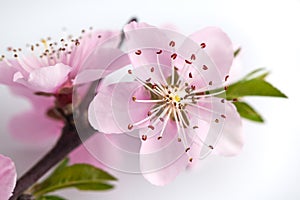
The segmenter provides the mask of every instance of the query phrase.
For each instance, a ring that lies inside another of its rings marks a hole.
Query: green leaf
[[[234,57],[237,57],[241,50],[241,47],[238,48],[238,49],[234,51]]]
[[[42,182],[34,186],[31,190],[34,196],[38,197],[51,192],[62,189],[69,188],[76,188],[80,190],[91,190],[95,191],[108,190],[113,188],[113,185],[110,184],[110,181],[116,181],[117,179],[106,172],[93,166],[86,164],[77,164],[70,166],[66,166],[67,161],[63,161],[53,173],[46,179]]]
[[[249,120],[251,120],[257,122],[263,123],[264,121],[260,114],[256,111],[248,104],[244,102],[234,102],[232,103],[236,106],[238,113],[239,111],[240,116]]]
[[[36,200],[66,200],[66,199],[59,196],[49,195],[45,196],[42,196],[37,198]]]
[[[247,74],[242,80],[242,81],[245,80],[256,79],[260,79],[264,80],[269,74],[268,70],[267,72],[265,68],[259,68]]]
[[[53,171],[51,175],[58,173],[60,171],[66,167],[67,167],[67,166],[69,162],[69,158],[66,158],[58,164],[57,168]]]
[[[280,97],[287,98],[287,96],[280,91],[269,83],[259,77],[260,78],[256,78],[244,81],[240,81],[229,86],[226,92],[226,98],[228,99],[232,99],[247,96],[265,96]]]

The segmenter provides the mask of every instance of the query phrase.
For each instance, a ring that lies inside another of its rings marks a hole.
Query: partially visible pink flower
[[[3,55],[0,59],[0,83],[8,85],[13,94],[23,97],[28,100],[31,105],[30,109],[13,117],[9,124],[9,128],[13,136],[21,141],[40,146],[54,142],[60,136],[64,122],[61,116],[56,110],[56,108],[62,109],[68,112],[72,112],[73,92],[74,82],[78,77],[78,75],[93,69],[101,70],[101,74],[97,73],[97,78],[101,78],[100,75],[104,76],[115,70],[111,68],[106,70],[105,59],[110,56],[118,56],[121,50],[115,50],[120,40],[119,31],[96,31],[90,30],[88,31],[82,31],[82,35],[77,38],[70,36],[54,41],[50,38],[44,39],[35,44],[29,45],[29,53],[18,48],[8,48],[9,53],[13,54],[13,59],[9,59]],[[76,150],[75,154],[84,157],[87,152],[83,150],[82,151]]]
[[[187,167],[194,165],[198,160],[211,152],[223,155],[235,155],[240,151],[243,145],[243,136],[241,132],[241,119],[233,104],[225,100],[225,94],[224,87],[228,78],[228,74],[233,58],[233,50],[231,42],[227,35],[217,27],[208,27],[193,34],[188,38],[168,30],[162,30],[144,23],[137,23],[133,22],[125,27],[127,49],[132,65],[118,80],[110,84],[104,81],[100,86],[97,94],[89,108],[89,120],[92,126],[99,131],[109,134],[117,133],[122,134],[126,133],[135,137],[137,132],[142,141],[140,151],[140,165],[141,171],[147,180],[156,185],[164,185],[175,179],[178,174]]]
[[[0,200],[8,200],[11,196],[13,191],[16,184],[16,180],[17,176],[15,166],[11,159],[0,154]]]
[[[110,39],[117,35],[117,32],[107,31],[88,31],[78,38],[69,37],[60,39],[59,42],[53,41],[49,38],[38,43],[29,46],[31,54],[26,56],[21,49],[8,48],[15,58],[15,59],[2,58],[0,64],[0,83],[8,85],[14,94],[24,97],[29,100],[32,105],[32,110],[17,116],[13,120],[10,126],[14,135],[20,134],[21,138],[34,142],[33,138],[49,140],[48,136],[57,136],[61,130],[62,124],[58,119],[54,120],[55,116],[51,115],[56,113],[48,113],[54,108],[56,103],[63,104],[62,106],[72,103],[72,84],[78,73],[84,66],[86,61],[94,52],[98,48]],[[65,88],[69,88],[69,94],[61,94]],[[115,44],[111,44],[116,46],[118,41],[114,40]],[[40,134],[34,136],[30,134]]]

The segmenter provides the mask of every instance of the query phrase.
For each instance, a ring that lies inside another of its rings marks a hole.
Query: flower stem
[[[82,143],[82,142],[75,128],[68,124],[62,129],[62,134],[60,138],[55,145],[43,158],[18,180],[12,196],[9,200],[17,200],[19,196],[31,186],[37,182],[44,174],[60,161],[65,158],[68,154]]]
[[[65,120],[65,125],[63,129],[60,137],[55,145],[46,155],[18,180],[12,196],[9,200],[25,200],[33,198],[31,194],[28,195],[23,193],[38,181],[45,173],[62,160],[71,152],[89,138],[96,132],[90,125],[87,118],[87,113],[88,107],[90,103],[94,97],[96,93],[96,89],[101,80],[102,79],[92,82],[85,96],[85,97],[76,110],[73,110],[73,114],[69,115],[65,114],[63,110],[59,109],[57,110]],[[118,43],[118,48],[122,47],[125,37],[124,31],[122,33],[119,45]],[[134,17],[127,22],[129,23],[138,20]],[[80,136],[79,136],[78,132],[85,134]],[[76,126],[74,125],[76,120]]]
[[[71,152],[85,141],[95,133],[95,131],[90,125],[86,118],[86,114],[89,103],[91,102],[95,94],[95,90],[99,84],[100,80],[93,82],[90,87],[84,99],[81,103],[77,110],[73,114],[69,115],[64,114],[63,110],[57,110],[61,114],[65,121],[65,125],[63,129],[60,137],[55,145],[46,155],[18,180],[12,196],[9,200],[15,200],[20,199],[21,195],[29,188],[34,184],[49,170],[59,162],[65,158]],[[86,134],[79,136],[78,132],[82,132]],[[77,122],[75,127],[74,119]]]

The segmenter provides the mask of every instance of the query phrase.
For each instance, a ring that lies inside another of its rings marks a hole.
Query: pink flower
[[[15,166],[11,159],[0,154],[0,196],[0,200],[8,200],[12,193],[16,184],[16,178],[17,178]]]
[[[233,50],[231,42],[227,35],[217,27],[210,27],[200,30],[187,38],[170,30],[164,30],[141,23],[140,24],[133,22],[125,27],[127,49],[132,65],[112,79],[104,80],[98,89],[98,93],[89,107],[89,119],[92,126],[100,132],[111,134],[116,133],[128,135],[133,138],[141,137],[141,144],[139,152],[140,169],[146,179],[156,185],[164,185],[172,181],[182,171],[210,153],[225,155],[235,155],[241,150],[243,143],[243,136],[241,132],[241,119],[233,104],[225,100],[225,90],[223,89],[228,78],[229,71],[233,58]],[[133,145],[128,141],[127,146]]]
[[[110,68],[111,71],[105,70],[104,60],[108,57],[113,55],[115,56],[120,54],[120,50],[115,50],[120,40],[119,32],[107,31],[82,31],[82,35],[77,38],[70,36],[60,39],[58,43],[50,38],[44,39],[40,42],[29,46],[30,51],[30,55],[25,55],[21,49],[8,48],[9,53],[12,53],[14,59],[7,59],[4,55],[0,59],[0,83],[8,85],[11,91],[18,96],[25,97],[31,104],[31,109],[14,117],[9,124],[9,128],[13,136],[18,139],[31,144],[42,146],[46,144],[52,143],[59,137],[64,123],[60,115],[56,112],[56,108],[62,109],[66,112],[71,111],[74,82],[78,77],[79,73],[83,77],[85,71],[89,72],[96,68],[101,71],[101,75],[104,76],[114,70]],[[82,148],[78,148],[82,150],[75,150],[72,162],[75,162],[77,157],[85,157],[86,151]]]

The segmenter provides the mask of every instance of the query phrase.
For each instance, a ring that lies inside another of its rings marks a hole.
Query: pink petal
[[[178,174],[186,168],[188,164],[188,159],[189,159],[185,153],[185,149],[182,144],[177,141],[178,136],[177,135],[176,125],[169,123],[163,136],[159,141],[156,134],[151,137],[148,136],[147,140],[142,142],[140,153],[140,160],[141,170],[145,178],[152,184],[161,186],[166,184],[174,180]],[[143,130],[141,134],[145,134]]]
[[[90,146],[93,146],[94,144],[99,145],[101,141],[102,138],[98,136],[100,136],[100,134],[97,134],[93,136],[86,141],[85,140],[84,144],[75,149],[69,156],[71,165],[72,164],[81,163],[85,163],[90,164],[96,167],[103,169],[104,167],[100,160],[99,160],[91,153],[94,153],[89,151]],[[102,147],[100,146],[99,146],[100,148]]]
[[[53,66],[44,67],[33,70],[29,75],[28,79],[27,79],[19,72],[17,72],[14,76],[14,81],[15,81],[24,85],[31,89],[35,90],[36,91],[51,92],[55,92],[56,89],[62,84],[68,80],[68,75],[72,68],[68,66],[63,64],[57,64]]]
[[[204,50],[202,50],[199,44],[193,40],[171,30],[161,29],[145,24],[138,24],[134,22],[124,27],[126,38],[126,47],[130,57],[133,67],[150,66],[157,66],[159,60],[159,64],[163,67],[168,67],[171,69],[174,65],[179,69],[178,73],[182,75],[182,68],[187,66],[192,67],[200,73],[203,78],[202,84],[208,85],[212,80],[213,84],[209,89],[214,89],[221,86],[224,80],[224,76],[216,76],[219,72],[218,68]],[[162,53],[157,54],[161,49]],[[204,71],[204,66],[207,68]]]
[[[27,143],[34,144],[42,146],[50,143],[55,141],[60,135],[63,124],[62,122],[57,120],[51,119],[46,115],[45,110],[34,109],[17,115],[12,118],[9,124],[9,128],[11,133],[15,138],[19,140]]]
[[[110,48],[114,48],[116,49],[120,39],[120,34],[119,32],[111,31],[103,31],[97,30],[99,31],[93,31],[92,33],[88,32],[82,36],[82,38],[80,41],[80,45],[74,47],[74,48],[71,54],[68,62],[66,62],[67,65],[72,66],[72,71],[70,75],[73,79],[78,73],[91,54],[99,47]]]
[[[208,27],[196,32],[189,36],[192,40],[194,40],[199,46],[201,43],[205,43],[206,47],[204,49],[216,65],[218,67],[220,75],[221,75],[222,79],[227,75],[229,74],[229,71],[233,61],[233,56],[234,52],[232,43],[228,36],[220,29],[216,27]]]
[[[139,138],[135,138],[130,135],[124,134],[109,134],[97,133],[89,139],[82,145],[70,154],[70,159],[71,163],[87,163],[106,170],[115,169],[119,171],[132,172],[136,173],[138,165],[139,157],[140,142]]]
[[[199,138],[205,137],[208,131],[208,124],[198,120],[194,119],[195,122],[200,128],[196,130],[192,129],[185,129],[187,138],[186,139],[189,148],[191,149],[186,152],[186,148],[182,142],[178,142],[178,134],[176,125],[173,121],[168,124],[161,139],[157,140],[158,134],[154,134],[153,136],[148,136],[147,140],[142,142],[140,153],[141,170],[145,178],[150,182],[155,185],[163,186],[169,183],[174,180],[179,173],[184,170],[189,166],[194,165],[198,160],[203,145]],[[142,134],[146,133],[142,129]],[[190,161],[191,157],[194,160]]]
[[[0,200],[8,200],[12,193],[16,184],[17,175],[16,172],[15,166],[11,159],[0,154],[0,196]]]
[[[13,77],[17,70],[13,67],[12,66],[8,66],[7,63],[6,64],[3,60],[2,63],[0,60],[0,72],[1,70],[0,77],[0,82],[1,84],[10,85],[10,86],[16,84],[13,81]]]
[[[128,56],[118,49],[108,48],[102,48],[102,46],[97,47],[94,52],[90,54],[86,61],[80,69],[80,71],[75,80],[75,83],[78,84],[89,82],[102,78],[115,71],[130,64],[130,62]]]
[[[244,136],[242,132],[242,123],[241,118],[235,107],[232,103],[228,102],[226,102],[226,118],[225,122],[223,126],[223,130],[222,135],[218,143],[213,152],[218,155],[229,156],[233,156],[239,154],[242,149],[244,142]]]
[[[207,137],[201,139],[208,145],[210,145],[214,148],[212,152],[214,154],[228,156],[232,156],[238,154],[241,150],[243,146],[244,142],[244,136],[242,133],[242,122],[240,116],[237,111],[234,105],[228,101],[224,101],[220,98],[211,97],[213,98],[207,98],[205,103],[198,103],[199,108],[195,107],[187,107],[187,110],[196,114],[202,119],[210,124],[209,131]],[[205,156],[211,151],[204,152],[206,149],[204,148],[201,153],[200,157]]]
[[[28,88],[22,85],[18,85],[18,86],[9,88],[11,92],[15,95],[25,98],[31,103],[32,107],[38,110],[42,113],[46,113],[48,109],[53,107],[54,105],[54,97],[52,97],[36,95],[35,92]]]
[[[150,97],[148,92],[141,86],[135,82],[130,83],[123,83],[115,84],[108,86],[100,87],[98,93],[92,102],[89,107],[89,120],[91,124],[94,128],[100,132],[109,133],[120,133],[129,132],[128,125],[132,123],[143,119],[147,117],[147,114],[151,105],[139,104],[133,101],[131,97],[135,96],[142,99],[149,99]]]
[[[171,40],[168,34],[168,31],[164,32],[164,31],[156,27],[149,25],[145,23],[140,23],[132,22],[124,27],[125,37],[126,35],[126,41],[124,45],[128,53],[134,67],[139,67],[145,65],[153,64],[157,64],[157,56],[158,56],[161,64],[164,65],[170,66],[170,60],[171,62],[170,56],[173,49],[168,45]],[[155,53],[162,49],[164,53],[168,52],[168,59],[162,59],[162,56],[158,55],[159,54]]]

